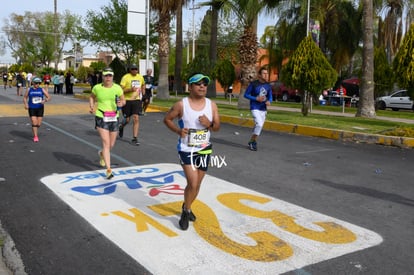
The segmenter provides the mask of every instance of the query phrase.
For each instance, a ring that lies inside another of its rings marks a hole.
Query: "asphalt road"
[[[377,245],[303,267],[290,270],[289,274],[414,274],[414,252],[414,187],[413,183],[414,151],[410,149],[340,142],[331,140],[273,132],[264,132],[259,140],[257,153],[247,150],[247,142],[252,130],[236,125],[222,125],[221,130],[213,135],[214,152],[225,157],[226,166],[219,169],[212,167],[207,174],[303,208],[348,222],[374,232],[382,237],[383,241]],[[88,106],[84,101],[64,96],[55,96],[50,106],[46,106],[46,115],[40,131],[40,141],[37,145],[32,142],[31,131],[28,118],[23,116],[0,118],[1,177],[0,186],[0,220],[4,229],[10,234],[29,274],[151,274],[148,270],[95,228],[42,183],[40,179],[50,175],[100,169],[97,154],[99,139],[93,127],[93,117],[82,110]],[[161,163],[178,163],[175,148],[176,136],[168,131],[162,122],[163,113],[151,113],[141,118],[140,135],[141,146],[130,145],[131,127],[126,128],[124,139],[118,140],[113,152],[114,167],[123,167]],[[0,91],[0,103],[22,108],[21,99],[16,98],[12,90],[7,92],[7,97]],[[52,105],[73,107],[59,113],[52,112]],[[208,269],[203,274],[211,274]],[[194,243],[199,240],[187,240]],[[304,253],[302,257],[310,257]]]

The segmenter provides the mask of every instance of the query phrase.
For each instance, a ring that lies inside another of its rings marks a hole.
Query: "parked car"
[[[278,81],[272,81],[274,82],[270,82],[272,89],[272,95],[274,100],[281,100],[285,102],[290,100],[294,100],[296,102],[300,102],[301,100],[301,95],[299,90],[297,89],[289,88],[285,86],[282,82]]]
[[[376,108],[381,110],[385,110],[386,108],[390,108],[394,111],[398,111],[400,109],[405,109],[414,110],[413,100],[408,96],[407,90],[399,90],[388,96],[384,96],[376,98]]]

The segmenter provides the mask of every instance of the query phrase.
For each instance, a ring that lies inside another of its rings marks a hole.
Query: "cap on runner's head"
[[[198,74],[195,74],[189,78],[188,82],[189,84],[196,83],[197,83],[202,80],[208,85],[210,82],[210,78],[207,76],[200,73],[196,73]]]
[[[113,68],[108,67],[104,69],[102,74],[103,76],[108,75],[114,75],[114,73],[112,69]]]
[[[138,67],[136,64],[131,64],[130,66],[130,70],[132,70],[136,69],[137,71]]]
[[[34,77],[36,78],[33,78],[32,82],[35,83],[39,83],[40,84],[42,82],[40,78],[38,77]]]

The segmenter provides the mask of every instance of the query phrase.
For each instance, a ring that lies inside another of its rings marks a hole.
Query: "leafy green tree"
[[[374,79],[375,83],[374,94],[374,98],[379,96],[383,96],[386,92],[392,90],[393,82],[393,72],[391,67],[387,59],[386,53],[383,47],[379,48],[375,48],[374,53]]]
[[[90,68],[92,68],[94,72],[95,73],[102,72],[105,67],[107,67],[106,63],[102,61],[96,61],[98,62],[93,62],[90,64]]]
[[[319,31],[320,37],[318,45],[336,70],[340,73],[344,66],[350,64],[355,53],[359,48],[359,43],[362,38],[361,23],[361,12],[355,6],[354,1],[332,0],[326,0],[322,1],[310,1],[310,18],[319,22]],[[279,11],[280,18],[283,18],[281,22],[286,22],[288,30],[284,37],[291,49],[296,47],[299,43],[307,34],[306,30],[307,24],[307,16],[308,0],[295,0],[293,1],[282,1]]]
[[[128,71],[123,61],[117,57],[108,65],[113,69],[114,73],[114,82],[119,83],[120,83],[122,78]]]
[[[86,82],[88,75],[94,73],[92,68],[83,66],[84,65],[80,65],[76,72],[75,73],[75,77],[79,80],[83,82]]]
[[[11,14],[9,18],[5,20],[3,30],[6,35],[6,44],[10,49],[13,57],[20,63],[30,62],[33,66],[40,64],[45,66],[49,66],[50,62],[55,59],[55,51],[60,58],[65,45],[76,33],[77,26],[76,22],[79,22],[79,17],[70,13],[68,10],[59,15],[55,26],[54,15],[50,12],[25,12],[24,16],[15,13]],[[56,49],[54,45],[55,35],[57,40]],[[54,32],[56,27],[57,33]]]
[[[414,50],[414,24],[412,24],[408,32],[407,32],[397,53],[393,63],[394,72],[396,81],[399,87],[407,89],[411,97],[414,98],[414,58],[413,54]]]
[[[203,54],[197,54],[193,60],[186,66],[182,73],[183,73],[182,76],[184,79],[188,79],[193,73],[198,72],[211,76],[212,74],[212,70],[209,58],[207,54],[201,55]]]
[[[219,59],[229,59],[235,64],[239,63],[238,52],[239,36],[240,38],[243,32],[243,27],[241,23],[237,18],[233,16],[227,17],[220,17],[219,23],[217,43],[217,53]]]
[[[222,59],[217,62],[213,71],[212,75],[220,84],[223,88],[225,93],[227,91],[229,86],[233,85],[234,82],[236,78],[235,72],[235,68],[231,61],[227,59]]]
[[[104,6],[99,10],[88,10],[85,18],[84,19],[86,26],[81,33],[80,38],[96,46],[108,48],[118,57],[124,57],[126,60],[126,65],[134,63],[137,59],[145,57],[146,41],[146,36],[127,34],[127,18],[128,6],[126,0],[112,0],[108,6]],[[156,38],[153,24],[150,24],[150,44],[156,43]]]
[[[302,91],[302,114],[307,117],[312,97],[316,98],[322,91],[328,87],[332,87],[337,78],[337,74],[328,61],[318,46],[316,45],[311,36],[307,36],[299,45],[298,47],[290,58],[288,62],[282,69],[281,79],[287,86],[296,88]]]

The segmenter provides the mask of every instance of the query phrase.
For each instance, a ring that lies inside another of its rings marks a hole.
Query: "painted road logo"
[[[64,174],[56,174],[43,178],[41,181],[103,234],[154,274],[236,274],[277,274],[297,269],[313,264],[377,245],[382,242],[382,238],[376,233],[354,225],[268,196],[206,174],[198,200],[194,203],[192,208],[197,217],[197,221],[191,224],[188,231],[180,231],[178,224],[186,181],[180,166],[175,164],[155,164],[114,169],[115,178],[107,181],[103,170]]]

